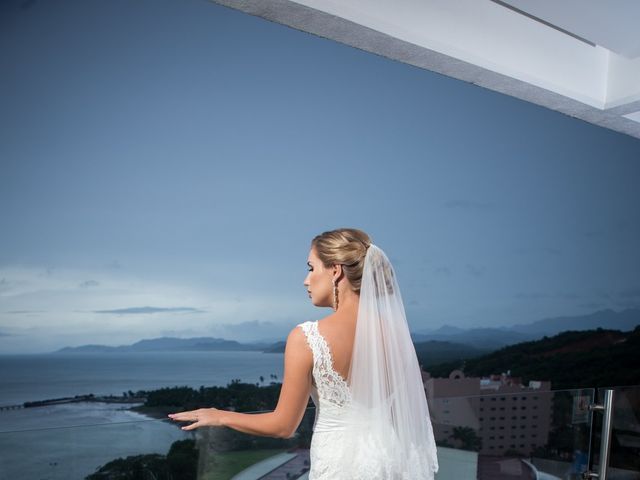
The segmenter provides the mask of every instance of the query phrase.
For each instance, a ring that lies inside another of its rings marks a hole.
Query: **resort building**
[[[509,452],[529,455],[537,448],[547,444],[551,423],[552,402],[551,385],[549,381],[531,381],[526,385],[518,378],[505,373],[488,377],[466,377],[462,371],[456,369],[446,378],[433,378],[426,372],[422,373],[437,443],[451,444],[459,448],[475,450],[484,455],[504,455]]]

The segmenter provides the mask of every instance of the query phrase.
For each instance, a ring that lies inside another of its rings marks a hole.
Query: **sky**
[[[463,328],[519,325],[550,317],[640,307],[640,141],[551,110],[201,0],[19,0],[1,2],[0,8],[0,353],[36,353],[85,344],[126,345],[144,338],[210,336],[241,341],[283,340],[295,324],[328,316],[332,309],[313,307],[303,284],[311,239],[320,232],[341,227],[363,228],[391,259],[397,274],[412,332],[452,325]]]

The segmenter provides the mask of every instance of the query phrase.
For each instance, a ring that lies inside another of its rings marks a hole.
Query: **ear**
[[[342,266],[343,265],[337,264],[333,266],[333,271],[332,280],[338,280],[341,278],[343,270],[342,267]]]

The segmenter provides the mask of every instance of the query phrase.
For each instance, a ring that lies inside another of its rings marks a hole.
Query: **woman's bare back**
[[[318,330],[328,344],[331,355],[334,370],[346,381],[348,377],[350,366],[355,334],[356,319],[356,315],[337,312],[326,317],[318,321]]]

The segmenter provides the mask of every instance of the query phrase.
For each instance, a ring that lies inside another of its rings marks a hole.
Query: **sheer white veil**
[[[352,400],[345,417],[345,437],[346,445],[340,465],[345,466],[344,479],[377,479],[431,480],[438,469],[436,447],[420,370],[414,346],[411,339],[396,275],[388,258],[380,248],[371,243],[366,253],[360,292],[359,306],[353,351],[348,379]]]

